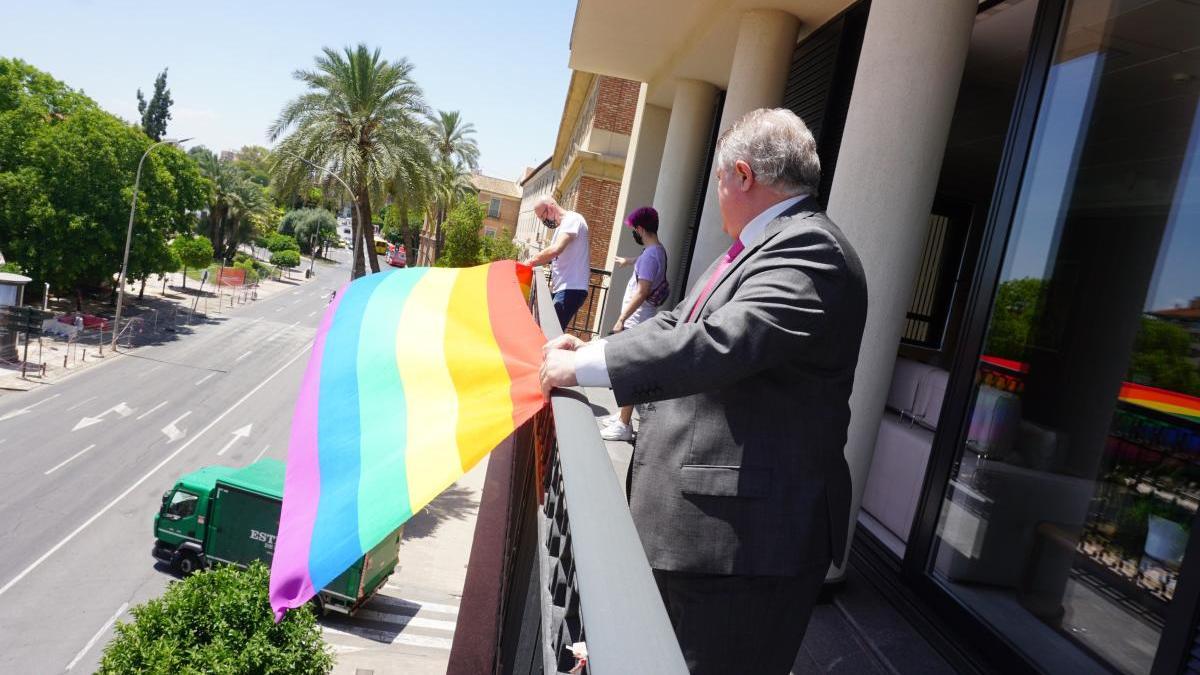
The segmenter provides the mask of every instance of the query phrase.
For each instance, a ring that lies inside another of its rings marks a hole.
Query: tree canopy
[[[94,101],[20,60],[0,58],[0,236],[7,258],[19,264],[37,282],[48,282],[55,292],[91,290],[114,284],[113,277],[120,269],[136,167],[152,141],[139,129],[100,109]],[[129,279],[137,280],[161,271],[169,258],[166,241],[174,234],[189,231],[195,219],[190,213],[204,205],[205,183],[193,161],[175,147],[163,145],[151,152],[144,162],[129,260]]]

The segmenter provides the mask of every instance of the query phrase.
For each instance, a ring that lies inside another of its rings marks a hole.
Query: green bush
[[[233,268],[238,269],[245,270],[245,284],[249,285],[257,283],[260,277],[257,266],[253,260],[241,260],[234,263]]]
[[[299,245],[294,237],[276,233],[268,236],[266,242],[266,247],[270,252],[275,253],[288,250],[299,252]]]
[[[270,260],[270,264],[278,267],[291,268],[297,267],[300,263],[300,256],[298,252],[293,250],[282,250],[272,253]]]
[[[8,262],[0,266],[0,272],[7,273],[23,274],[23,270],[19,264],[14,262]]]
[[[290,611],[281,622],[275,624],[268,598],[269,570],[257,561],[248,570],[226,567],[197,574],[171,585],[162,596],[132,609],[132,623],[118,622],[114,639],[106,646],[98,673],[106,674],[142,672],[153,673],[223,673],[314,674],[330,672],[335,660],[323,642],[312,612],[307,607]]]

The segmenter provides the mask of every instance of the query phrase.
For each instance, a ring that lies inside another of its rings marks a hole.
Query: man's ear
[[[734,173],[737,178],[738,184],[738,189],[743,192],[749,192],[755,181],[753,171],[747,162],[743,160],[737,160],[734,166]]]

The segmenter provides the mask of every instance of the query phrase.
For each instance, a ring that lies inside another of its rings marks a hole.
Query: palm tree
[[[238,245],[252,240],[256,230],[269,218],[272,205],[262,187],[251,180],[246,173],[229,162],[220,160],[217,156],[206,148],[201,146],[190,149],[189,153],[197,162],[201,172],[208,180],[210,185],[208,212],[208,236],[213,245],[216,258],[222,260],[235,252]]]
[[[433,136],[432,143],[438,160],[461,164],[473,170],[478,168],[479,149],[476,141],[473,137],[476,131],[474,125],[463,121],[459,111],[445,111],[439,110],[436,116],[430,116],[430,129]]]
[[[472,174],[464,164],[443,160],[434,165],[431,192],[435,230],[435,260],[441,255],[443,242],[443,225],[448,215],[459,200],[469,195],[474,195],[476,191],[471,181]]]
[[[413,65],[403,58],[393,63],[380,58],[380,51],[362,44],[339,52],[326,47],[315,59],[315,70],[296,71],[293,76],[305,84],[309,90],[286,104],[268,133],[273,142],[291,131],[280,143],[273,172],[282,189],[293,190],[323,179],[290,152],[341,177],[353,190],[358,207],[352,235],[365,251],[373,273],[380,269],[374,248],[371,224],[371,198],[385,191],[403,160],[425,147],[427,132],[420,119],[427,113],[422,92],[411,76]],[[361,255],[356,255],[351,276],[356,278],[366,273]]]

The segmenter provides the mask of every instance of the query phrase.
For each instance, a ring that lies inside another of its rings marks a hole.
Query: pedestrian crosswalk
[[[457,604],[419,601],[385,594],[380,594],[371,599],[352,616],[332,615],[321,620],[323,636],[335,653],[340,655],[359,654],[365,651],[379,651],[398,646],[449,652],[452,646],[458,611]]]

